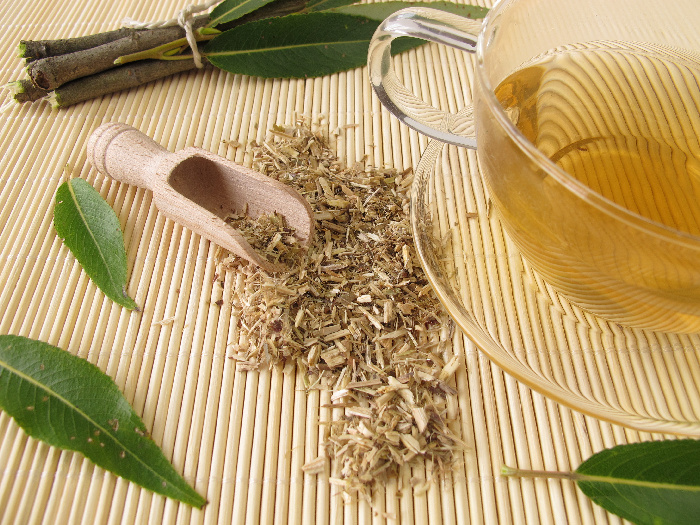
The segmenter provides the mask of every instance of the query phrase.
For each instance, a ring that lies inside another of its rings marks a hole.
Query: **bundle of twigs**
[[[189,47],[183,26],[176,26],[142,29],[127,27],[92,35],[66,39],[21,41],[19,45],[19,56],[25,61],[28,78],[11,82],[6,85],[14,102],[23,103],[46,99],[55,107],[66,107],[76,103],[137,86],[192,69],[196,67],[191,53],[187,53]],[[298,12],[306,7],[305,0],[277,0],[235,21],[212,28],[206,26],[209,20],[209,14],[200,15],[192,19],[192,30],[197,42],[206,42],[223,31],[251,21]],[[160,59],[142,58],[155,56],[162,49]],[[206,57],[201,60],[206,65]]]

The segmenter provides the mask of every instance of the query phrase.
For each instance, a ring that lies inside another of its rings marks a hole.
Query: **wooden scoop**
[[[98,171],[117,180],[152,190],[156,206],[163,215],[269,272],[284,270],[284,265],[271,263],[254,250],[240,233],[224,220],[232,214],[249,216],[253,219],[276,212],[282,216],[302,245],[308,245],[314,230],[312,211],[307,201],[294,189],[283,183],[199,148],[190,147],[172,154],[135,128],[119,123],[108,123],[99,127],[88,139],[88,160]]]

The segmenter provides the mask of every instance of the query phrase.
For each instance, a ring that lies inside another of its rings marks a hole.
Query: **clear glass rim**
[[[488,13],[484,20],[477,42],[475,80],[481,98],[475,104],[486,104],[490,112],[507,134],[529,158],[545,169],[547,173],[571,193],[613,218],[648,234],[689,247],[700,250],[700,235],[694,235],[668,226],[631,211],[595,192],[562,169],[553,162],[520,132],[512,122],[495,96],[495,87],[489,79],[485,57],[489,41],[493,36],[499,16],[512,4],[523,0],[500,0]]]

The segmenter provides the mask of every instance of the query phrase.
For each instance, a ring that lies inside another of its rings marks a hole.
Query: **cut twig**
[[[179,39],[184,35],[184,30],[178,26],[139,32],[132,32],[129,36],[92,48],[67,54],[47,57],[31,62],[27,68],[27,73],[35,85],[46,90],[52,90],[70,81],[102,72],[115,67],[114,61],[122,56],[154,48]],[[206,21],[206,17],[199,17],[196,22],[202,26]]]
[[[194,69],[195,65],[193,59],[176,61],[144,61],[114,68],[98,74],[75,80],[64,85],[55,90],[47,97],[53,108],[62,108],[94,98],[122,90],[136,87],[172,75]]]
[[[130,36],[134,33],[146,31],[147,30],[124,27],[116,30],[90,35],[66,39],[42,40],[21,40],[19,46],[19,56],[29,62],[43,58],[62,55],[86,50],[99,46]]]
[[[49,91],[43,89],[35,86],[29,79],[21,79],[21,80],[10,82],[4,87],[9,91],[11,99],[18,103],[31,102],[42,99],[49,94]]]
[[[57,90],[50,95],[53,106],[64,107],[91,98],[132,87],[190,69],[195,66],[190,56],[178,54],[190,47],[184,42],[185,32],[180,25],[150,29],[123,28],[93,35],[66,39],[46,40],[22,40],[19,46],[19,54],[27,63],[27,72],[34,86],[29,86],[26,80],[12,82],[5,86],[11,93],[11,98],[17,102],[31,102],[45,97],[48,92]],[[214,34],[251,21],[290,14],[304,10],[306,6],[306,0],[276,0],[234,21],[218,25],[215,30],[208,28],[209,14],[204,14],[193,18],[192,26],[199,41],[212,38]],[[128,55],[139,64],[116,70],[115,60]],[[162,64],[154,58],[168,59],[168,64]]]

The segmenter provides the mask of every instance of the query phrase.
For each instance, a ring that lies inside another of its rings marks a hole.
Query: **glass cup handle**
[[[469,52],[475,52],[477,39],[481,27],[481,22],[431,8],[418,8],[412,7],[397,11],[382,22],[375,32],[369,47],[368,60],[370,81],[375,92],[384,106],[402,122],[422,134],[450,144],[476,149],[472,107],[465,108],[456,115],[436,108],[420,99],[406,88],[398,79],[391,62],[391,42],[396,38],[403,36],[415,37],[446,45]]]

